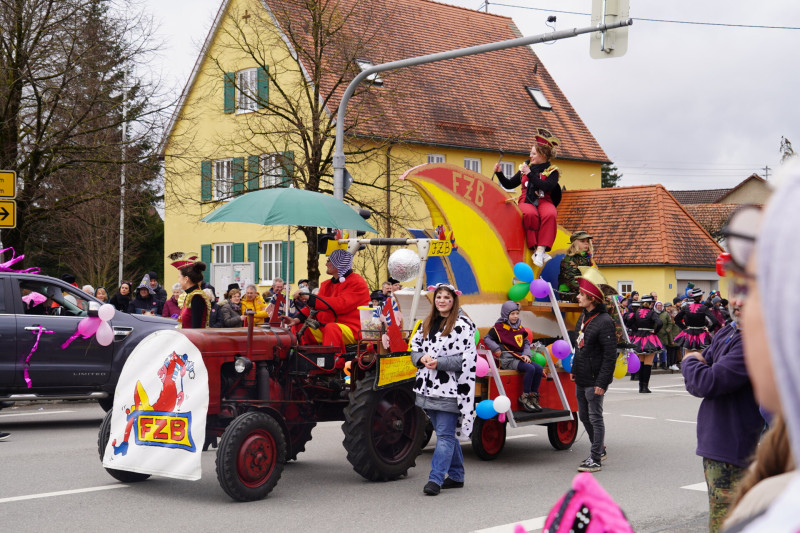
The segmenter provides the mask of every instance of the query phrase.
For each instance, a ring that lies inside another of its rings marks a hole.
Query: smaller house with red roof
[[[565,191],[558,209],[558,224],[569,232],[583,230],[593,236],[594,259],[609,282],[622,294],[635,290],[642,294],[656,291],[659,301],[671,301],[677,294],[683,294],[688,282],[706,291],[721,289],[715,267],[716,257],[724,250],[677,199],[662,184],[587,190]]]

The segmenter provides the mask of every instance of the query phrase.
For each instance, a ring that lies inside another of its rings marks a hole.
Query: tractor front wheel
[[[105,452],[110,435],[112,413],[107,411],[101,424],[98,435],[98,452],[102,463]],[[105,468],[106,471],[114,478],[124,483],[132,483],[144,481],[150,477],[150,474],[141,473],[115,469]]]
[[[415,396],[409,385],[401,385],[373,391],[374,373],[370,373],[363,379],[358,382],[354,391],[350,393],[350,401],[344,412],[345,420],[342,427],[345,436],[343,444],[347,452],[347,458],[356,472],[371,481],[388,481],[406,475],[409,468],[415,466],[415,459],[421,452],[421,445],[424,434],[425,417],[422,411],[415,406]]]
[[[497,458],[503,449],[505,444],[506,436],[506,423],[500,423],[497,418],[485,419],[476,416],[471,437],[471,441],[473,450],[480,459],[488,461]]]
[[[216,468],[218,480],[223,490],[232,498],[239,501],[253,501],[265,498],[276,485],[281,476],[287,456],[287,444],[283,429],[277,421],[267,414],[259,412],[248,412],[238,417],[227,427],[220,440],[216,461]]]

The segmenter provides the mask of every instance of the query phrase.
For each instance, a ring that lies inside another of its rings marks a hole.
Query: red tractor
[[[414,370],[407,353],[378,355],[370,343],[364,341],[349,347],[344,357],[350,362],[350,377],[334,367],[334,346],[301,346],[289,330],[277,327],[252,327],[248,328],[179,330],[200,350],[208,375],[209,398],[204,449],[218,444],[216,466],[218,480],[224,491],[234,500],[247,501],[263,499],[276,485],[287,461],[294,460],[303,452],[317,422],[341,420],[347,457],[356,472],[373,481],[392,480],[405,475],[421,452],[426,419],[422,410],[416,407],[411,385]],[[149,474],[106,468],[110,475],[123,482],[144,481]],[[102,459],[109,436],[112,415],[108,412],[100,429],[98,447]]]

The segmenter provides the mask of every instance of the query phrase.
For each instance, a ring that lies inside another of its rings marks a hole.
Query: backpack
[[[565,533],[571,531],[589,533],[633,533],[633,529],[622,510],[590,473],[580,473],[573,480],[571,489],[560,498],[548,514],[542,533]]]

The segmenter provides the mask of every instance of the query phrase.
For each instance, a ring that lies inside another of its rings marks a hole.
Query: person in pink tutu
[[[652,308],[654,300],[652,295],[645,295],[639,300],[640,307],[629,313],[626,317],[626,326],[630,333],[630,342],[635,345],[634,349],[642,363],[639,372],[639,393],[651,393],[648,387],[652,369],[653,360],[656,353],[661,352],[664,348],[657,335],[663,324],[658,315]]]
[[[703,291],[698,288],[694,288],[689,291],[689,297],[692,301],[684,305],[675,317],[675,322],[682,330],[674,339],[676,344],[683,349],[683,353],[702,350],[711,343],[711,330],[716,328],[718,321],[709,308],[702,303]]]

